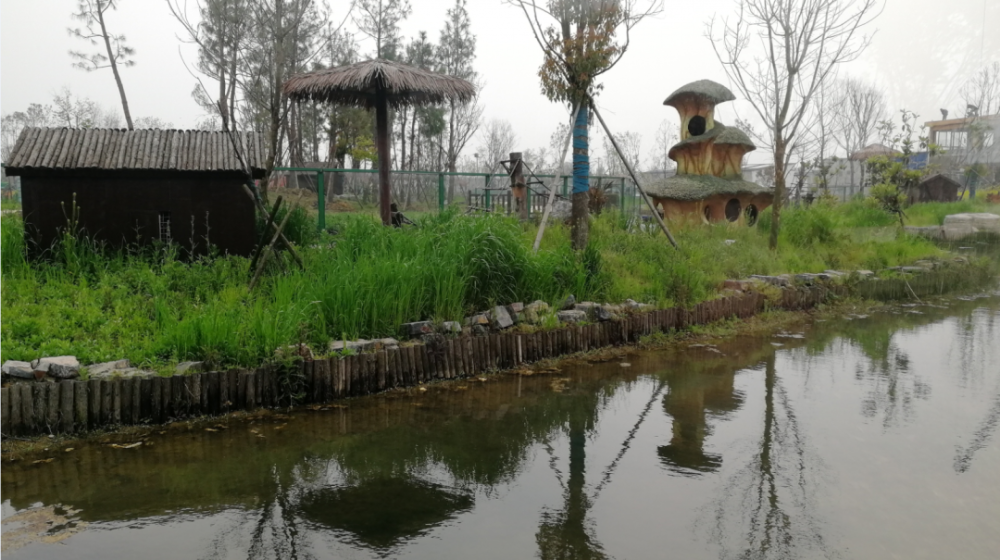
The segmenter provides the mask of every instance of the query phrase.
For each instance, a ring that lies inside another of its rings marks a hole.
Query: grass
[[[216,366],[255,366],[274,357],[277,347],[304,342],[321,355],[331,340],[397,336],[400,323],[425,319],[456,320],[492,305],[540,299],[556,304],[571,293],[579,300],[618,301],[630,298],[663,306],[688,305],[714,297],[725,279],[750,275],[822,271],[828,269],[880,269],[944,253],[929,241],[900,234],[891,217],[858,203],[785,210],[780,251],[767,250],[766,229],[721,225],[682,228],[675,233],[682,250],[674,251],[659,232],[644,230],[624,216],[612,212],[593,219],[590,248],[577,255],[570,249],[568,228],[559,223],[550,227],[538,255],[530,251],[537,227],[500,216],[463,217],[454,212],[420,217],[420,228],[383,228],[372,215],[329,214],[328,227],[338,234],[317,234],[305,214],[290,218],[290,233],[306,263],[304,272],[289,264],[284,273],[275,264],[253,292],[248,291],[249,263],[245,258],[218,255],[184,261],[171,246],[111,252],[86,240],[67,235],[36,262],[26,259],[23,226],[18,215],[2,218],[2,324],[0,330],[3,359],[33,359],[43,355],[72,354],[85,364],[123,358],[154,369],[182,360],[205,360]],[[770,214],[763,213],[760,226],[766,226]]]

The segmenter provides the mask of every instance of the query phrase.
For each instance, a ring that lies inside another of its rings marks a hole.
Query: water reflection
[[[835,556],[822,533],[815,503],[817,458],[812,457],[787,393],[776,372],[775,355],[771,354],[764,363],[764,399],[763,430],[749,461],[726,482],[713,508],[715,517],[713,538],[723,549],[722,558],[760,559],[771,558],[811,558]]]
[[[718,420],[724,420],[728,414],[739,409],[743,402],[744,395],[733,388],[736,371],[728,360],[717,359],[713,360],[706,356],[706,360],[701,363],[710,366],[688,369],[668,376],[669,392],[663,399],[663,409],[672,419],[672,437],[668,445],[659,446],[657,452],[664,465],[673,472],[684,475],[695,475],[717,471],[722,464],[722,455],[715,453],[704,451],[705,438],[711,434],[711,427],[706,419],[710,416]]]
[[[1000,416],[1000,378],[983,374],[986,352],[995,352],[998,299],[987,309],[973,302],[948,309],[922,308],[920,312],[817,326],[803,338],[783,338],[777,351],[771,340],[742,339],[714,347],[691,347],[633,356],[631,369],[612,364],[567,366],[559,377],[507,377],[486,383],[474,381],[350,401],[326,409],[188,430],[161,436],[151,430],[141,448],[126,451],[90,444],[44,465],[8,464],[1,473],[5,516],[38,505],[71,504],[81,523],[102,529],[101,538],[87,541],[74,534],[60,550],[32,544],[11,556],[29,558],[101,556],[103,543],[129,538],[128,527],[143,533],[183,521],[200,524],[211,536],[191,555],[203,558],[419,557],[470,556],[441,546],[445,539],[480,538],[483,551],[521,545],[512,555],[562,559],[649,556],[661,554],[660,538],[684,543],[697,537],[691,526],[704,527],[718,554],[702,541],[692,547],[704,557],[741,558],[836,557],[840,543],[831,541],[831,513],[820,507],[829,476],[810,418],[819,423],[803,396],[824,377],[809,375],[812,369],[835,372],[830,359],[843,362],[852,394],[835,421],[847,425],[861,418],[878,428],[904,428],[918,419],[917,402],[932,403],[930,385],[945,392],[947,376],[983,391],[985,405],[969,426],[969,438],[947,450],[948,473],[969,473],[976,461],[989,456]],[[961,347],[975,353],[969,373],[947,372],[930,378],[905,334],[953,315]],[[499,503],[518,513],[507,516],[526,525],[513,541],[484,531],[459,533],[458,526],[500,509]],[[640,515],[661,519],[662,535],[643,535],[641,553],[620,555],[623,527]],[[668,500],[622,505],[618,496],[632,489],[671,489]],[[706,513],[690,523],[673,522],[680,498],[692,493],[704,499],[693,508]],[[620,525],[603,521],[601,505],[616,504]]]

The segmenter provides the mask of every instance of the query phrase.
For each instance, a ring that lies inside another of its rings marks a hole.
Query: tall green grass
[[[621,301],[628,298],[665,305],[689,305],[714,296],[725,278],[830,269],[877,268],[906,263],[942,252],[930,242],[901,234],[891,221],[859,203],[786,209],[780,251],[767,250],[767,230],[725,224],[680,228],[675,232],[682,250],[674,251],[657,230],[640,227],[628,217],[609,212],[593,220],[590,247],[578,254],[571,251],[567,226],[552,223],[537,255],[530,250],[537,226],[501,216],[466,217],[449,212],[420,219],[420,228],[384,228],[373,215],[338,214],[328,222],[337,235],[317,234],[307,220],[293,214],[298,230],[289,230],[305,262],[305,270],[272,263],[262,282],[250,292],[248,259],[219,255],[183,261],[171,246],[112,251],[78,236],[66,236],[37,261],[26,260],[23,227],[19,218],[7,216],[2,219],[2,324],[0,328],[2,359],[31,359],[44,355],[73,354],[85,363],[124,358],[152,367],[182,360],[207,360],[216,365],[255,365],[272,357],[279,346],[304,343],[322,354],[331,340],[396,336],[401,323],[425,319],[456,320],[492,305],[540,299],[555,303],[573,293],[578,300]]]

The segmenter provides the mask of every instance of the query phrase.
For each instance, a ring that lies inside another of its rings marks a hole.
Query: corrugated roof
[[[7,163],[7,174],[16,175],[24,170],[60,170],[83,169],[118,170],[237,171],[243,171],[229,136],[226,132],[191,130],[154,130],[43,128],[29,127],[22,131]],[[255,177],[263,173],[267,147],[262,133],[233,133]]]

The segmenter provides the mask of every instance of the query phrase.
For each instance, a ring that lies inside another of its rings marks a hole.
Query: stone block
[[[198,361],[186,361],[178,364],[174,373],[180,375],[198,373],[204,371],[204,362]]]
[[[416,321],[418,322],[404,323],[401,327],[406,336],[411,338],[415,338],[425,334],[430,334],[434,332],[433,325],[430,321]]]
[[[58,379],[71,379],[79,376],[80,363],[75,356],[42,357],[35,367],[36,377],[38,376],[38,372],[42,371],[51,377]]]
[[[626,299],[623,305],[628,308],[633,309],[640,309],[641,304],[632,299]],[[728,280],[725,282],[739,282],[734,280]]]
[[[131,363],[127,358],[119,360],[94,364],[87,366],[88,377],[93,378],[98,378],[110,376],[113,372],[131,368]]]
[[[589,320],[595,320],[596,316],[596,310],[599,306],[596,302],[581,302],[574,305],[573,309],[584,312]]]
[[[491,324],[495,329],[502,330],[513,326],[514,322],[509,312],[505,306],[501,306],[497,305],[490,312],[491,320]]]
[[[341,353],[347,350],[354,352],[359,352],[375,347],[376,341],[364,339],[356,339],[358,340],[346,341],[331,341],[329,348],[329,352],[334,353]]]
[[[485,326],[489,325],[489,317],[484,312],[479,314],[473,315],[465,318],[465,325],[470,326]]]
[[[575,296],[571,294],[564,300],[560,307],[560,310],[572,310],[576,304],[576,300]]]
[[[611,306],[602,306],[604,305],[595,307],[594,317],[598,321],[609,321],[615,318],[614,313],[608,308]]]
[[[855,271],[856,274],[864,278],[870,278],[875,276],[875,275],[874,271],[861,269],[862,270],[859,270]]]
[[[9,360],[4,363],[0,369],[4,375],[24,379],[30,379],[34,378],[32,365],[28,362]]]
[[[462,332],[462,326],[459,322],[455,321],[445,321],[440,325],[441,332],[446,333],[452,333],[457,334]]]
[[[513,314],[522,313],[524,310],[525,305],[521,302],[516,302],[507,306],[509,311]]]
[[[970,227],[980,232],[991,232],[1000,234],[1000,215],[989,213],[965,213],[946,216],[943,223],[945,227],[951,226]]]
[[[557,316],[558,320],[565,323],[577,323],[587,321],[587,315],[584,311],[576,310],[564,310],[557,312]]]

